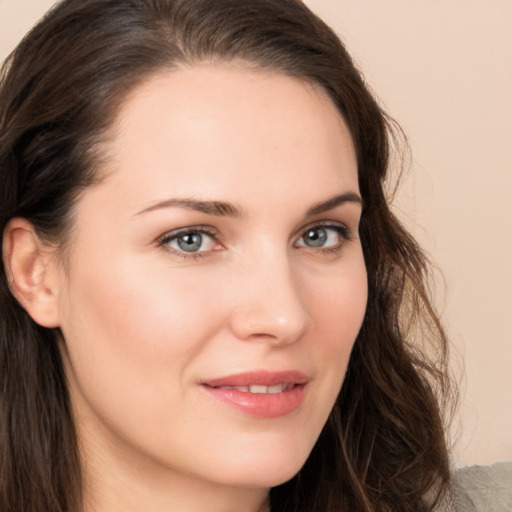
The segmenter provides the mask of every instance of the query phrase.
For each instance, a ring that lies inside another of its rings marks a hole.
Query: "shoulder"
[[[512,512],[512,461],[496,463],[490,466],[474,466],[462,468],[456,471],[453,478],[452,491],[452,500],[457,512]]]

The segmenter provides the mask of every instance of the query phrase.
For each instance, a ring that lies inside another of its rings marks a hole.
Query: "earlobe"
[[[40,240],[32,224],[24,218],[13,218],[6,226],[3,236],[3,259],[10,287],[13,294],[35,322],[45,327],[51,328],[59,326],[58,303],[58,266],[56,262],[56,251]]]

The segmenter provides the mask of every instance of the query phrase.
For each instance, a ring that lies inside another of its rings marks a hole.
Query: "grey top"
[[[456,471],[453,479],[452,496],[453,504],[457,512],[512,512],[512,461],[496,463],[490,466],[473,466],[460,469]]]

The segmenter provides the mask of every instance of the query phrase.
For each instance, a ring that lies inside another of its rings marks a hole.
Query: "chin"
[[[305,463],[309,455],[309,452],[300,456],[297,449],[294,453],[288,453],[285,450],[281,451],[274,451],[266,457],[260,453],[257,457],[251,458],[247,456],[242,459],[240,458],[230,464],[227,462],[223,465],[224,469],[218,476],[223,480],[226,485],[232,485],[237,487],[268,488],[274,487],[282,484],[290,480],[298,473]]]
[[[243,488],[254,488],[269,489],[280,485],[292,479],[300,470],[302,466],[292,468],[286,468],[276,467],[271,464],[267,469],[256,472],[247,471],[236,475],[230,475],[226,477],[224,484],[229,486]]]

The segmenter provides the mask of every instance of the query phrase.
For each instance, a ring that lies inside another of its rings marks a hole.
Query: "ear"
[[[32,224],[25,219],[15,218],[10,220],[4,231],[3,238],[3,257],[9,283],[12,293],[36,323],[46,327],[51,328],[59,326],[58,304],[58,290],[60,268],[58,261],[56,249],[41,241]]]

